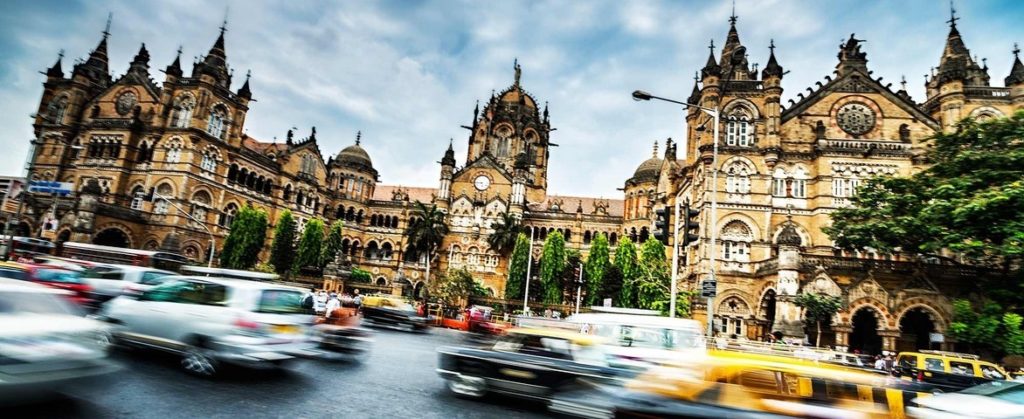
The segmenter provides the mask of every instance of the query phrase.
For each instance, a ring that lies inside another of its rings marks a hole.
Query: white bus
[[[105,246],[86,243],[72,242],[64,242],[61,256],[75,259],[102,263],[128,265],[148,267],[173,271],[180,271],[182,266],[190,262],[188,258],[177,253]]]

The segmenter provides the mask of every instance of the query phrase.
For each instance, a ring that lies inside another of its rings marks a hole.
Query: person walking
[[[336,313],[333,312],[341,307],[341,303],[336,294],[332,294],[330,299],[327,301],[326,306],[325,313],[325,317],[330,318]]]

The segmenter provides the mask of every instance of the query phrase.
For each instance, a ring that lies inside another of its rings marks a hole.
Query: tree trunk
[[[822,330],[821,332],[821,321],[819,320],[816,322],[817,326],[817,334],[815,347],[820,347],[820,342]]]
[[[430,294],[429,292],[430,280],[430,268],[432,257],[432,251],[428,248],[426,263],[425,275],[424,280],[424,303],[429,302],[429,298]]]

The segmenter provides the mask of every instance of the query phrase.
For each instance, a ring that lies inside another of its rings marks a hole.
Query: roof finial
[[[65,50],[64,49],[60,49],[58,56],[58,61],[62,60],[65,54]]]
[[[250,80],[251,76],[251,69],[248,69],[246,75],[246,83]]]
[[[112,12],[109,12],[104,31],[102,32],[104,39],[108,38],[110,34],[110,30],[112,21]]]
[[[657,158],[658,156],[658,141],[654,141],[653,147],[652,158]]]
[[[714,51],[714,42],[713,37],[710,41],[709,49],[710,49],[713,54]]]
[[[182,53],[183,49],[182,50],[182,45],[179,44],[179,46],[177,50],[177,59],[180,59],[180,57]]]
[[[731,25],[735,25],[737,20],[738,20],[738,16],[736,15],[735,6],[735,0],[733,0],[732,3],[732,12],[729,21]]]
[[[222,35],[226,32],[227,22],[228,24],[229,5],[225,5],[225,12],[221,28],[220,26],[221,35]]]
[[[947,21],[952,29],[956,29],[956,21],[960,19],[956,17],[956,11],[954,5],[953,0],[950,0],[951,19]]]
[[[516,57],[514,60],[514,73],[515,71],[514,82],[515,86],[519,86],[520,82],[521,74],[521,68],[519,64],[518,65],[518,60]]]
[[[901,75],[901,82],[900,80],[901,86],[901,90],[906,90],[906,86],[907,82],[905,76],[906,75]]]
[[[1015,57],[1019,59],[1020,47],[1019,49],[1018,43],[1015,42],[1014,44],[1014,48],[1012,51]]]
[[[770,53],[772,54],[774,53],[774,49],[776,48],[774,44],[774,38],[770,39],[770,46],[769,44]]]
[[[360,145],[361,141],[361,131],[360,129],[357,133],[355,144],[358,145]]]
[[[700,77],[699,78],[700,74],[699,71],[695,71],[695,77],[694,75],[695,84],[698,83],[699,83]]]

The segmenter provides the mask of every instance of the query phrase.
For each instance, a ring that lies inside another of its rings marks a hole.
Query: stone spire
[[[176,56],[175,60],[171,64],[167,66],[164,72],[168,75],[176,77],[181,77],[183,73],[181,66],[180,59],[182,52],[181,46],[179,46]]]
[[[62,61],[64,55],[64,51],[62,50],[58,53],[58,58],[54,65],[47,70],[46,75],[53,78],[63,78]]]
[[[736,25],[738,18],[735,13],[735,6],[733,6],[733,12],[729,19],[730,27],[725,44],[722,49],[719,66],[722,68],[722,76],[724,79],[739,80],[743,80],[753,78],[750,74],[749,65],[746,56],[746,49],[740,41]]]
[[[76,65],[73,71],[73,75],[82,75],[94,82],[105,85],[110,83],[111,79],[109,72],[108,61],[108,48],[107,43],[110,33],[110,28],[112,20],[112,12],[108,17],[104,31],[102,32],[103,36],[96,48],[91,52],[89,58],[83,63]]]
[[[653,158],[658,158],[658,143],[656,140],[653,144],[652,157]]]
[[[453,141],[454,140],[450,139],[449,147],[447,149],[440,163],[444,166],[454,167],[456,163],[454,153],[453,145]]]
[[[137,75],[146,78],[150,77],[148,72],[150,56],[148,51],[143,43],[131,63],[129,68],[128,73]]]
[[[774,54],[775,45],[774,44],[774,40],[772,39],[769,47],[770,51],[770,55],[769,59],[762,72],[762,80],[771,77],[777,77],[781,78],[784,74],[784,70],[782,66],[778,64],[777,60]]]
[[[722,68],[718,63],[715,57],[714,52],[714,42],[712,38],[709,47],[709,56],[705,66],[701,71],[702,77],[715,76],[720,76]]]
[[[227,89],[230,86],[231,76],[228,70],[226,55],[224,36],[226,31],[227,20],[225,19],[220,29],[219,35],[214,44],[201,62],[197,63],[193,70],[194,79],[200,75],[207,75],[213,78],[216,84]]]
[[[1015,42],[1013,51],[1014,57],[1014,62],[1012,66],[1010,74],[1005,79],[1005,85],[1008,87],[1012,85],[1020,84],[1024,83],[1024,65],[1019,58],[1020,50],[1017,44]]]
[[[948,21],[950,29],[937,71],[930,81],[936,86],[954,80],[962,80],[966,86],[988,86],[990,81],[986,70],[979,66],[966,46],[957,28],[956,23],[959,18],[955,16],[956,12],[951,3],[951,17]]]
[[[247,99],[251,99],[252,97],[250,87],[251,70],[248,70],[246,74],[246,79],[242,87],[238,90],[237,95],[240,97]]]
[[[687,103],[692,104],[698,104],[700,101],[700,91],[699,86],[700,76],[699,72],[695,72],[694,80],[695,82],[691,95],[687,98]]]

